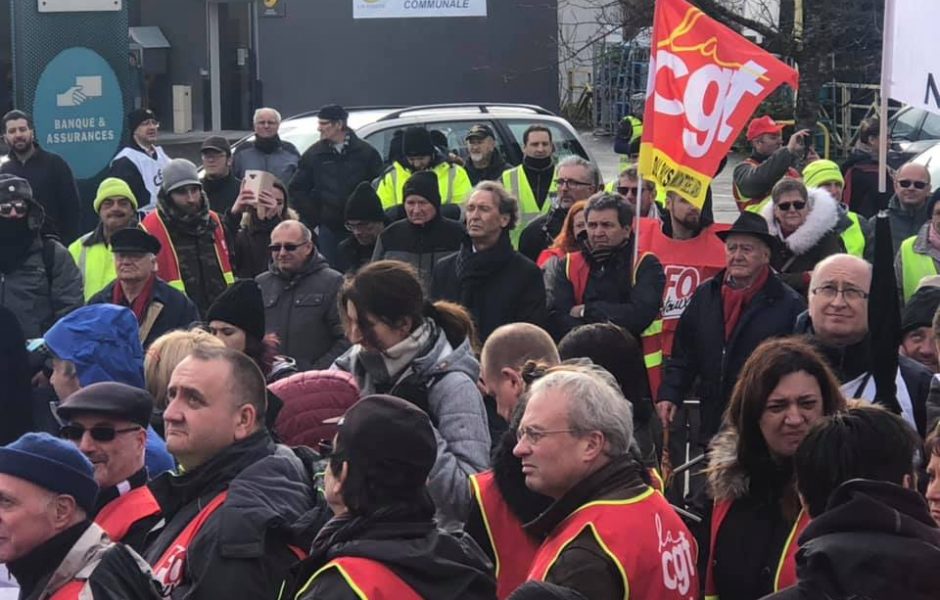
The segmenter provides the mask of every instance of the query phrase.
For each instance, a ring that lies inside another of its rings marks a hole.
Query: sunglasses
[[[777,207],[780,211],[784,212],[788,212],[792,208],[798,211],[803,210],[806,206],[806,202],[800,201],[795,201],[793,202],[786,202],[778,204]]]
[[[902,188],[906,189],[912,186],[918,190],[923,190],[928,186],[927,182],[921,181],[904,180],[900,180],[896,183]]]
[[[28,205],[26,201],[20,200],[15,200],[10,202],[0,203],[0,214],[5,215],[10,215],[15,211],[21,214],[25,214],[28,209]]]
[[[616,189],[618,194],[625,196],[630,195],[636,195],[636,186],[631,186],[629,187],[617,187]],[[653,188],[649,186],[643,186],[643,191],[652,193]]]
[[[308,242],[306,242],[299,244],[292,244],[288,243],[282,244],[272,244],[268,246],[269,251],[273,253],[279,253],[282,249],[288,252],[293,252],[303,246]]]
[[[144,429],[140,426],[122,429],[116,429],[112,427],[104,426],[95,426],[87,429],[83,426],[76,424],[69,424],[60,428],[59,435],[63,438],[70,441],[80,441],[83,437],[85,432],[88,431],[94,441],[101,442],[109,442],[114,440],[118,434],[127,433]]]

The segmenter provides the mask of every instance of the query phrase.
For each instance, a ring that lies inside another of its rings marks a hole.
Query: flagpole
[[[881,101],[879,113],[880,128],[879,133],[879,154],[878,158],[879,164],[878,185],[879,193],[885,193],[887,184],[886,176],[887,168],[887,154],[888,138],[887,134],[889,90],[891,78],[891,66],[893,62],[894,14],[894,0],[885,0],[883,31],[883,41],[881,83]]]

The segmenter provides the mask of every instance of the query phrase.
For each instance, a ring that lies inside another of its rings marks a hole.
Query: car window
[[[928,112],[921,128],[919,139],[940,139],[940,115]]]
[[[940,142],[920,154],[911,161],[916,164],[925,165],[929,173],[932,184],[932,190],[936,190],[940,185]]]
[[[891,139],[898,139],[902,138],[912,141],[919,139],[916,133],[921,120],[923,116],[923,112],[911,109],[899,112],[892,126],[891,133]]]
[[[567,129],[562,127],[554,122],[549,121],[519,120],[513,119],[505,121],[515,138],[514,142],[518,145],[520,155],[523,144],[524,131],[530,126],[536,124],[546,126],[552,133],[552,137],[556,150],[556,154],[559,159],[569,155],[575,154],[590,160],[588,155],[578,139]]]
[[[400,140],[401,133],[408,127],[403,125],[396,127],[392,127],[372,132],[362,138],[371,145],[380,153],[385,164],[390,164],[396,157],[396,153],[392,147],[392,141],[396,139]],[[396,141],[396,151],[399,147],[400,141]],[[398,138],[395,137],[398,133]]]
[[[283,121],[279,127],[278,134],[280,138],[293,144],[301,154],[320,139],[320,135],[317,129],[317,121],[308,119],[299,119],[295,121]]]
[[[464,140],[468,131],[474,124],[485,123],[491,127],[497,135],[498,148],[505,158],[507,150],[505,142],[499,135],[492,121],[473,120],[475,121],[448,121],[423,123],[424,127],[432,132],[439,132],[446,143],[446,151],[455,152],[463,158],[467,156],[466,145]],[[396,158],[393,143],[398,144],[396,140],[396,134],[413,125],[392,127],[367,134],[364,139],[379,151],[385,163],[389,164]]]

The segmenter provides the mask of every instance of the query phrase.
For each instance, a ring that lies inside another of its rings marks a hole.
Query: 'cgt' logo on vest
[[[173,548],[161,560],[154,572],[154,576],[163,587],[163,591],[164,597],[169,597],[170,593],[182,582],[182,573],[187,553],[187,548],[180,544],[175,544]]]
[[[678,265],[667,265],[665,269],[666,284],[663,301],[662,314],[663,319],[679,319],[683,313],[700,283],[701,277],[699,270],[695,268]]]
[[[658,548],[661,555],[662,574],[664,584],[667,589],[678,591],[682,595],[689,593],[695,567],[691,552],[691,545],[684,532],[680,532],[674,539],[672,531],[665,531],[661,517],[657,513],[655,520],[658,538]]]

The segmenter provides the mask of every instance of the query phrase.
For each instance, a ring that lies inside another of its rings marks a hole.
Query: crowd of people
[[[2,118],[11,159],[0,168],[0,558],[22,599],[72,598],[469,599],[928,599],[940,595],[940,217],[926,167],[909,163],[890,173],[894,194],[876,193],[878,121],[863,122],[856,147],[844,166],[817,156],[803,130],[783,142],[780,124],[762,115],[746,128],[753,153],[733,169],[739,214],[732,225],[713,222],[710,196],[702,208],[641,178],[628,155],[616,180],[606,186],[596,165],[581,156],[559,156],[550,130],[536,124],[524,131],[521,165],[506,163],[487,124],[469,127],[463,152],[455,152],[424,127],[406,127],[392,139],[389,160],[349,129],[345,109],[329,104],[318,112],[320,140],[302,153],[278,136],[281,115],[270,107],[255,111],[255,137],[234,150],[224,138],[210,137],[201,145],[202,169],[158,147],[159,121],[148,108],[127,115],[132,141],[118,153],[91,204],[100,221],[91,232],[77,231],[79,200],[67,163],[38,147],[30,115],[14,110]],[[624,154],[636,152],[635,117],[617,135]]]

